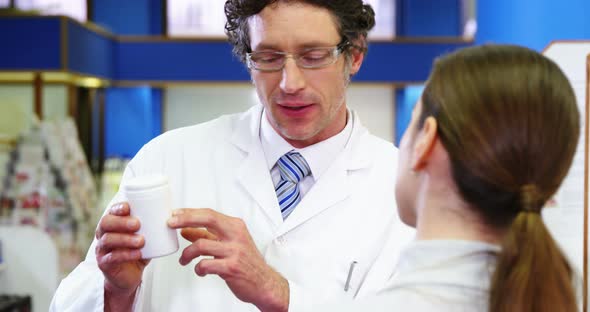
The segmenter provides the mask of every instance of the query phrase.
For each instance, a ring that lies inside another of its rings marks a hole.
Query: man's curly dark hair
[[[225,27],[225,31],[233,47],[233,52],[242,62],[246,63],[246,53],[251,52],[248,22],[250,17],[259,13],[267,6],[281,1],[290,2],[302,2],[327,9],[333,14],[338,23],[337,27],[342,38],[350,41],[355,47],[363,52],[367,51],[367,33],[375,26],[375,15],[374,11],[370,5],[364,4],[362,0],[227,0],[225,4],[225,13],[227,20]],[[349,55],[349,51],[345,51]]]

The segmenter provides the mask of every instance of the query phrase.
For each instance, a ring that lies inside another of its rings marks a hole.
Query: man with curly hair
[[[97,226],[96,238],[85,261],[60,285],[52,304],[55,311],[129,311],[292,311],[324,301],[358,297],[377,291],[390,275],[395,256],[412,234],[399,220],[393,198],[397,153],[393,145],[368,133],[355,113],[347,108],[345,93],[351,77],[359,71],[367,49],[367,33],[374,25],[374,11],[360,0],[228,0],[225,5],[226,31],[235,53],[248,67],[261,104],[244,113],[222,117],[206,123],[165,133],[144,146],[127,167],[121,185],[133,177],[156,173],[168,176],[172,185],[174,206],[187,208],[175,210],[167,225],[180,230],[184,239],[179,254],[149,261],[141,258],[140,249],[145,242],[136,232],[140,226],[138,220],[130,216],[130,208],[120,191]]]

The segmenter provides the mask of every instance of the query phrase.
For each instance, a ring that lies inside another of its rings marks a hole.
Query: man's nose
[[[288,94],[298,93],[297,92],[305,88],[305,78],[301,68],[298,67],[294,58],[288,57],[285,62],[284,68],[282,70],[282,77],[280,85],[280,89],[284,92]]]

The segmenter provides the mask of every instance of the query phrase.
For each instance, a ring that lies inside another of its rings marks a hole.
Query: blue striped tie
[[[296,206],[301,200],[301,195],[299,189],[298,184],[303,178],[311,173],[311,171],[307,163],[301,154],[295,151],[291,151],[282,156],[277,162],[281,178],[275,189],[277,196],[283,219],[286,219]]]

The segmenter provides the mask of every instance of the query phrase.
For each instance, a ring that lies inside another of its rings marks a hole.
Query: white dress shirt
[[[297,151],[304,157],[311,170],[311,174],[305,177],[299,183],[299,189],[302,199],[316,181],[318,181],[327,168],[333,163],[334,155],[338,155],[345,147],[350,137],[353,127],[353,121],[351,112],[347,110],[347,122],[345,128],[340,132],[332,137],[325,140],[304,148],[298,149],[294,147],[281,137],[271,125],[267,118],[267,110],[264,110],[261,121],[260,134],[261,143],[273,183],[276,186],[280,181],[280,170],[276,164],[283,155],[293,150]]]

